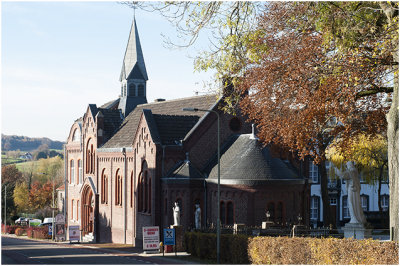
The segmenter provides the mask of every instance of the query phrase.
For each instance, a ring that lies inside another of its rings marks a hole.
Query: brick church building
[[[295,222],[299,214],[308,221],[310,187],[298,169],[295,160],[282,156],[271,147],[264,147],[258,140],[244,117],[227,114],[220,110],[221,97],[210,95],[171,100],[158,99],[150,104],[146,98],[148,78],[135,19],[131,29],[120,75],[121,91],[119,98],[102,105],[89,104],[82,117],[77,119],[71,127],[65,148],[67,195],[65,203],[67,212],[67,226],[79,225],[83,235],[92,237],[93,241],[123,243],[142,246],[142,226],[152,226],[169,227],[173,222],[173,204],[178,201],[183,229],[188,230],[194,227],[195,204],[201,204],[201,223],[203,227],[217,224],[217,118],[214,113],[181,111],[187,106],[219,112],[221,119],[221,202],[221,223],[228,226],[237,223],[260,227],[267,210],[271,213],[271,219],[280,224]]]

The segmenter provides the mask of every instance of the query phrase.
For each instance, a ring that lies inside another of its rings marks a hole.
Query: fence
[[[255,227],[232,225],[221,225],[221,234],[239,234],[251,236],[288,236],[305,237],[324,238],[329,237],[340,238],[344,238],[343,231],[339,229],[321,228],[309,228],[305,226],[301,225],[285,226],[271,226],[263,230],[261,227]],[[372,238],[375,239],[385,240],[389,240],[390,236],[390,229],[372,229]],[[216,233],[216,229],[213,225],[209,227],[196,231],[207,233]]]

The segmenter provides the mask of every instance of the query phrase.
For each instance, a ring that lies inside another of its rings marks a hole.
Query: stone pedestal
[[[178,252],[181,251],[185,251],[184,246],[184,231],[183,226],[179,225],[171,225],[170,227],[171,229],[175,229],[175,238],[176,244],[175,248],[176,248]]]
[[[233,230],[233,234],[237,234],[241,232],[245,228],[245,224],[234,224]]]
[[[272,223],[274,222],[268,221],[263,221],[262,224],[262,229],[267,229],[274,224]]]
[[[363,239],[370,238],[372,237],[371,232],[373,230],[369,229],[366,229],[364,225],[363,224],[355,223],[347,223],[342,229],[344,233],[344,237],[346,238]]]

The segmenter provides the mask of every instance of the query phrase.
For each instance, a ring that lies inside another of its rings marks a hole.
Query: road
[[[127,253],[111,253],[101,249],[93,249],[80,246],[76,246],[68,244],[60,244],[31,240],[32,239],[17,238],[2,236],[1,240],[2,244],[2,253],[1,264],[84,264],[140,264],[144,265],[149,264],[171,264],[171,262],[162,258],[149,257],[145,257]]]

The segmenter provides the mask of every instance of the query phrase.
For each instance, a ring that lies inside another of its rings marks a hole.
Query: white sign
[[[68,231],[69,229],[69,241],[79,241],[80,239],[80,233],[79,226],[69,226]]]
[[[159,249],[159,227],[157,226],[153,226],[151,227],[143,227],[143,250],[155,250]]]

